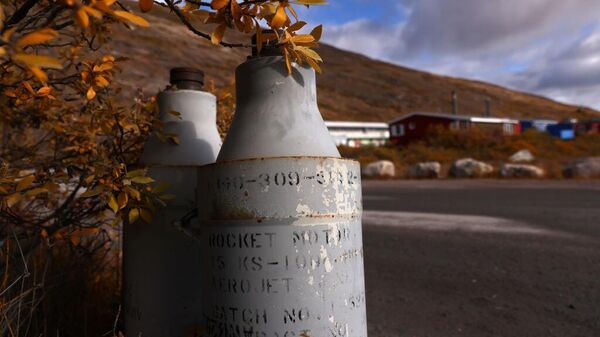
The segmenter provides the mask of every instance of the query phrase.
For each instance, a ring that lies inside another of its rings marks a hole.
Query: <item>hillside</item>
[[[326,120],[389,121],[403,114],[415,111],[447,111],[451,109],[450,94],[454,90],[459,94],[459,114],[481,115],[484,110],[484,101],[488,96],[492,101],[492,115],[519,118],[585,118],[599,113],[593,110],[559,103],[540,96],[515,91],[486,83],[436,75],[370,59],[364,56],[324,45],[318,49],[325,61],[324,72],[318,79],[319,106]],[[194,35],[161,8],[157,8],[145,16],[152,25],[147,29],[138,29],[134,32],[126,32],[122,27],[110,45],[112,54],[130,57],[130,61],[124,65],[125,70],[120,79],[126,89],[141,88],[152,94],[167,84],[169,68],[177,66],[192,66],[202,68],[218,87],[233,80],[235,67],[245,59],[249,51],[241,49],[215,48],[206,41]]]

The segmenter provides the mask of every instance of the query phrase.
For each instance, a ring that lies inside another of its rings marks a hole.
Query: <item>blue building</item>
[[[558,121],[554,120],[536,119],[534,120],[521,120],[520,123],[522,132],[526,131],[527,129],[531,129],[533,128],[541,132],[546,132],[549,126],[558,124]]]
[[[559,138],[563,140],[570,140],[575,138],[575,133],[576,123],[570,122],[562,122],[564,123],[559,123],[552,125],[547,126],[547,132],[551,135]]]

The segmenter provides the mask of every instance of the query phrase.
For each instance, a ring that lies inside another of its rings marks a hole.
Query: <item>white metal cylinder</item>
[[[289,77],[281,56],[253,58],[237,68],[236,76],[238,104],[234,121],[216,163],[200,168],[198,191],[199,210],[198,235],[201,241],[201,257],[210,264],[201,277],[205,336],[297,337],[346,336],[367,337],[361,218],[362,211],[360,167],[357,162],[341,159],[317,108],[315,75],[312,69],[295,65],[293,74]]]
[[[198,289],[201,272],[205,265],[201,259],[199,243],[176,229],[172,224],[196,206],[196,186],[198,166],[214,162],[222,144],[216,126],[216,99],[212,94],[196,90],[166,90],[159,95],[158,100],[162,120],[164,124],[163,132],[176,133],[180,139],[180,145],[161,141],[153,136],[146,144],[141,162],[149,167],[149,175],[159,182],[170,184],[166,192],[177,196],[165,208],[159,209],[151,224],[143,223],[125,224],[123,244],[124,298],[124,319],[126,336],[163,337],[190,335],[198,329],[201,323],[202,302]],[[179,112],[181,119],[168,113],[172,111]]]

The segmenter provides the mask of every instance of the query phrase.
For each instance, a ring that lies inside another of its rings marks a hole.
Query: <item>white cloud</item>
[[[596,98],[600,85],[600,1],[596,0],[501,0],[488,1],[476,0],[404,0],[396,7],[405,19],[391,25],[364,19],[357,20],[338,25],[328,25],[324,37],[325,41],[341,48],[365,54],[371,57],[443,74],[483,80],[545,95],[561,101],[600,108],[600,98]]]
[[[395,61],[390,57],[399,51],[404,49],[403,42],[401,37],[404,24],[398,24],[394,26],[383,25],[366,19],[360,19],[340,25],[328,26],[323,36],[324,41],[337,47],[359,53],[362,53],[374,58]]]

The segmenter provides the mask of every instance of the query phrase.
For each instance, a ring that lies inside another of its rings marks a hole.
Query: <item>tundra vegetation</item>
[[[77,336],[118,334],[119,290],[118,229],[124,216],[132,226],[152,221],[152,214],[174,196],[163,193],[165,186],[156,181],[137,163],[145,140],[152,135],[166,142],[180,143],[177,135],[162,132],[154,97],[140,93],[128,101],[114,82],[122,68],[132,66],[125,57],[114,57],[107,46],[117,25],[128,26],[133,40],[137,30],[151,25],[144,17],[133,12],[130,6],[139,6],[140,12],[148,12],[155,6],[167,7],[186,29],[218,46],[230,48],[255,47],[259,51],[267,44],[281,49],[288,72],[292,72],[292,62],[307,64],[319,72],[321,57],[313,50],[321,36],[321,26],[314,27],[309,34],[300,33],[307,23],[298,18],[295,7],[322,4],[325,0],[231,0],[193,1],[167,0],[158,2],[144,0],[134,3],[111,0],[0,0],[0,270],[0,336]],[[257,35],[256,44],[227,42],[228,30]],[[229,88],[213,88],[219,98],[219,111],[231,110],[233,103]],[[221,130],[226,129],[226,121],[220,121]]]

